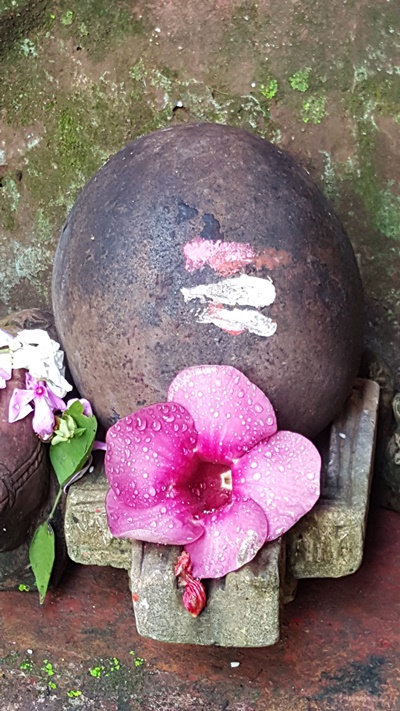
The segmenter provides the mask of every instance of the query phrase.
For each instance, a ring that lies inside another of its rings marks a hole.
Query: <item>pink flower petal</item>
[[[320,495],[320,481],[321,459],[318,451],[314,445],[302,435],[281,430],[267,441],[261,443],[232,466],[233,486],[235,492],[240,492],[249,496],[263,508],[267,517],[269,529],[267,540],[274,540],[288,530],[305,514],[313,507]]]
[[[5,369],[0,367],[0,379],[1,377],[4,381],[9,380],[11,379],[12,371],[11,367],[10,370],[5,370]]]
[[[263,510],[257,503],[244,497],[240,499],[234,498],[231,503],[211,513],[201,516],[205,529],[204,535],[192,543],[185,545],[185,549],[189,555],[193,566],[193,576],[200,578],[218,578],[241,567],[252,559],[263,545],[266,539],[268,531],[268,522]]]
[[[243,455],[259,442],[275,433],[277,428],[275,415],[271,404],[265,394],[239,371],[231,366],[217,366],[198,366],[185,369],[178,374],[171,384],[168,391],[168,400],[180,403],[186,407],[192,415],[198,435],[197,451],[199,456],[209,461],[229,463]]]
[[[107,431],[106,440],[105,473],[116,495],[121,497],[127,505],[153,506],[176,494],[177,488],[184,486],[196,466],[197,460],[194,452],[197,440],[197,435],[191,416],[184,407],[175,403],[161,403],[141,409],[131,415],[120,420]]]
[[[54,394],[50,388],[50,387],[46,386],[47,396],[47,400],[50,406],[52,407],[53,411],[57,411],[64,412],[66,409],[66,405],[63,399]]]
[[[83,398],[72,398],[67,401],[66,408],[67,410],[74,402],[79,401],[83,406],[83,414],[88,417],[93,415],[93,411],[90,403],[87,399]]]
[[[34,376],[33,376],[28,372],[26,372],[25,377],[26,388],[30,390],[34,390],[38,384],[38,382]]]
[[[144,507],[140,506],[134,507],[128,505],[110,489],[106,497],[106,511],[109,528],[113,536],[146,541],[160,544],[183,545],[196,539],[203,535],[204,528],[201,522],[193,518],[187,498],[178,498],[157,502],[151,507]]]
[[[55,421],[53,409],[49,404],[45,395],[34,397],[34,403],[33,430],[41,439],[46,440],[52,435],[54,427]]]
[[[32,401],[34,396],[32,390],[27,390],[15,388],[10,398],[8,420],[11,423],[22,419],[32,412],[33,408],[29,403]]]

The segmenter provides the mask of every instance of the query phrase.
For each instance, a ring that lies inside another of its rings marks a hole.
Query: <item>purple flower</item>
[[[107,431],[105,469],[111,488],[106,497],[107,518],[112,535],[164,544],[184,545],[193,565],[193,575],[198,578],[217,578],[237,569],[252,559],[265,542],[276,539],[312,508],[319,496],[321,457],[313,444],[301,435],[284,431],[278,432],[274,411],[267,397],[239,371],[230,366],[199,366],[183,370],[173,381],[168,392],[168,402],[143,408],[116,423]]]
[[[13,422],[22,419],[34,410],[33,421],[33,428],[36,433],[44,441],[49,439],[53,433],[55,422],[54,411],[64,411],[66,408],[64,401],[53,393],[46,385],[44,381],[38,381],[28,373],[25,374],[26,389],[15,389],[11,397],[9,405],[9,422]]]

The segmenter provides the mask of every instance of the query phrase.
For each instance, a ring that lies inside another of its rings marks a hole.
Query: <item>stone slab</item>
[[[134,545],[130,581],[138,633],[165,642],[243,647],[270,646],[279,640],[279,619],[282,596],[282,583],[284,571],[284,547],[280,539],[262,549],[251,563],[219,580],[206,581],[207,606],[198,618],[191,617],[183,606],[173,570],[181,549],[177,547],[169,547],[144,544],[140,548]]]
[[[183,608],[173,571],[180,549],[113,539],[108,529],[104,507],[104,501],[108,486],[100,459],[92,473],[71,487],[67,502],[65,532],[70,558],[80,563],[125,567],[130,573],[130,581],[137,627],[140,634],[162,641],[209,645],[253,647],[273,645],[279,638],[279,612],[282,601],[293,599],[296,579],[308,577],[338,577],[356,571],[362,560],[376,432],[379,386],[372,381],[358,379],[341,413],[327,433],[327,440],[319,443],[323,459],[321,498],[316,506],[284,539],[265,546],[250,564],[218,581],[207,582],[207,607],[195,621]]]
[[[92,565],[103,565],[129,570],[131,566],[132,550],[131,542],[123,539],[116,539],[110,533],[107,522],[105,508],[105,498],[109,486],[104,474],[102,455],[96,455],[97,461],[92,472],[70,487],[68,494],[65,518],[65,534],[70,558],[77,563]]]
[[[288,567],[291,575],[295,578],[326,577],[339,577],[355,572],[360,566],[363,554],[370,489],[372,479],[379,399],[379,386],[374,381],[358,379],[341,413],[330,428],[329,448],[323,457],[321,480],[321,496],[316,505],[286,536],[287,544]]]

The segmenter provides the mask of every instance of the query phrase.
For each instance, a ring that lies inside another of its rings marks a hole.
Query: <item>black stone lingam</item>
[[[212,124],[179,125],[139,138],[111,158],[82,191],[64,225],[55,259],[53,281],[53,303],[56,325],[75,382],[82,395],[90,399],[102,423],[106,426],[139,407],[164,400],[169,383],[181,368],[200,364],[229,364],[241,370],[269,396],[277,412],[279,425],[313,437],[331,421],[349,393],[359,365],[362,346],[363,299],[361,283],[352,247],[332,208],[304,170],[291,157],[260,137],[236,128]]]

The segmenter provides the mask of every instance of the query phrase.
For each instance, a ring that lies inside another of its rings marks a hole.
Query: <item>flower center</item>
[[[45,390],[43,386],[41,385],[37,385],[35,389],[35,395],[38,396],[42,396],[45,394]]]
[[[190,489],[199,498],[199,507],[203,513],[210,513],[231,502],[232,494],[232,473],[227,464],[220,464],[203,461],[199,461]]]

